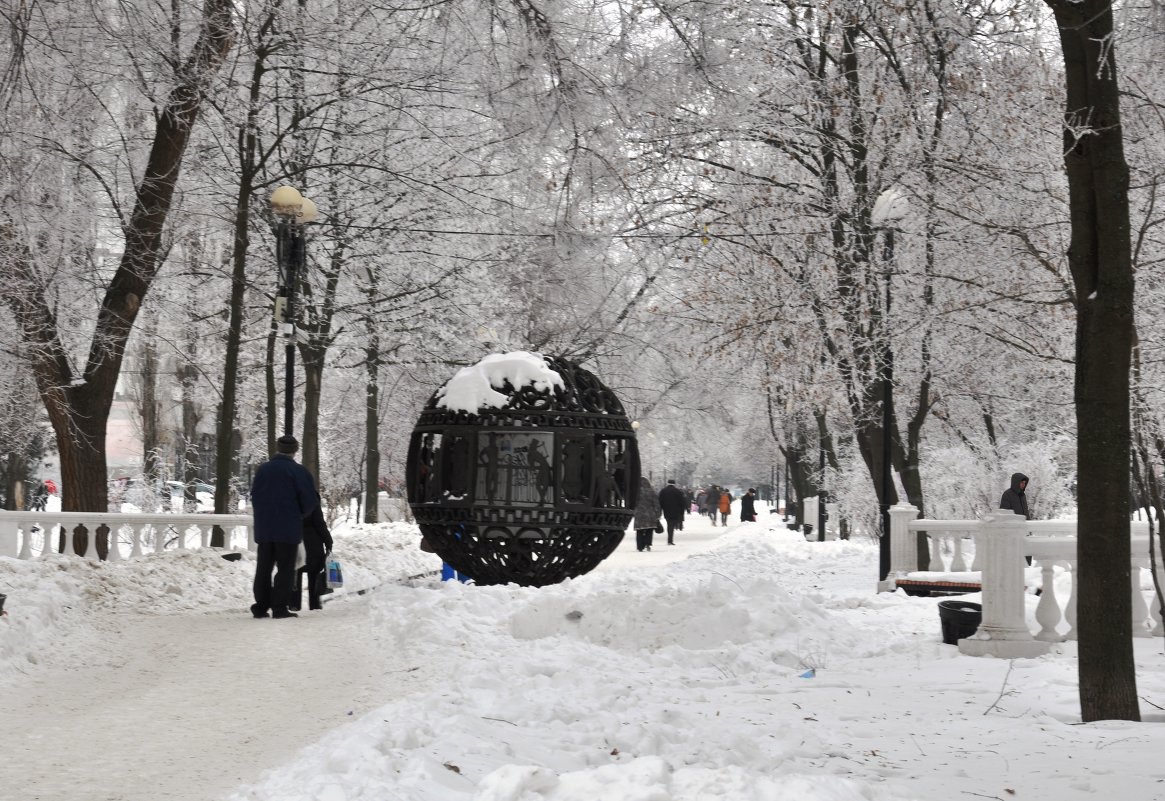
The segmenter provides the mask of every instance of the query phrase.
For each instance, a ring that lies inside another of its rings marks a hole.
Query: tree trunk
[[[159,487],[163,476],[159,465],[160,437],[158,423],[157,382],[157,353],[154,341],[157,329],[148,321],[143,332],[144,341],[142,350],[140,411],[142,422],[143,460],[143,474],[149,506],[145,511],[156,511],[155,499],[162,499],[164,508],[169,506],[165,499],[169,497],[168,490],[160,494],[155,494],[155,488]]]
[[[318,433],[323,371],[326,351],[320,348],[309,346],[301,346],[299,350],[303,364],[304,386],[303,433],[301,444],[303,465],[316,477],[317,487],[320,487]]]
[[[1133,293],[1128,196],[1129,174],[1124,155],[1116,69],[1112,7],[1108,0],[1047,0],[1058,24],[1065,64],[1066,108],[1064,119],[1064,157],[1069,189],[1071,240],[1068,254],[1077,305],[1075,388],[1078,446],[1078,578],[1079,690],[1083,721],[1108,719],[1139,720],[1131,620],[1130,571],[1130,374],[1133,331]]]
[[[226,350],[224,360],[222,397],[218,413],[216,436],[214,511],[219,514],[226,513],[232,504],[231,467],[236,457],[234,432],[237,407],[238,364],[241,344],[246,284],[247,252],[249,247],[250,201],[254,191],[254,178],[257,169],[258,151],[257,133],[259,112],[262,105],[262,82],[266,72],[266,36],[270,31],[273,15],[269,14],[259,29],[256,54],[248,90],[248,110],[245,126],[240,135],[240,179],[235,201],[234,230],[232,249],[232,277]],[[225,545],[225,533],[217,525],[212,531],[212,543],[216,548]],[[274,453],[273,444],[268,453]]]
[[[379,339],[375,324],[371,318],[366,318],[367,326],[367,344],[365,349],[366,391],[365,443],[364,522],[370,524],[378,522],[379,512],[378,508],[380,460],[379,447],[379,374],[380,356]]]

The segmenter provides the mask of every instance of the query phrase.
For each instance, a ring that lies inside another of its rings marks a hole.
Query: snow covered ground
[[[1136,640],[1143,722],[1079,724],[1073,642],[1043,658],[1010,662],[966,657],[942,642],[935,600],[874,593],[877,553],[870,542],[811,542],[767,522],[714,528],[697,517],[671,548],[659,534],[652,553],[636,553],[632,536],[593,574],[550,588],[476,587],[411,577],[437,569],[435,558],[418,550],[416,529],[402,524],[341,527],[335,534],[348,585],[319,611],[291,620],[251,620],[247,608],[254,561],[227,562],[212,552],[170,552],[110,565],[66,557],[0,560],[0,592],[7,593],[10,616],[0,622],[0,726],[6,747],[0,765],[0,797],[6,801],[558,801],[889,801],[925,800],[1152,801],[1165,798],[1165,678],[1161,640]]]

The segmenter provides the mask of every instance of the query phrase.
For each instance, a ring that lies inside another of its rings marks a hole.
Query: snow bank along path
[[[28,625],[38,620],[60,629],[34,661],[0,676],[0,726],[6,753],[0,761],[0,801],[210,801],[259,780],[265,770],[281,765],[326,733],[398,697],[431,689],[443,676],[418,669],[415,661],[381,645],[369,620],[369,594],[331,598],[321,612],[303,612],[294,620],[253,619],[248,612],[253,555],[231,564],[210,553],[191,552],[186,559],[148,557],[129,574],[126,563],[95,565],[64,556],[39,560],[33,573],[6,575],[13,618],[4,625]],[[338,540],[337,551],[354,556],[344,567],[349,587],[371,587],[385,576],[377,570],[377,561],[414,574],[438,567],[433,557],[416,550],[416,528],[404,525],[393,531],[374,530]],[[661,535],[652,553],[636,554],[633,536],[599,569],[610,569],[630,558],[642,566],[660,566],[711,548],[726,528],[690,527],[679,546],[670,549]],[[21,580],[28,584],[60,582],[66,589],[53,593],[53,609],[21,609]],[[203,575],[206,581],[188,587],[190,575]],[[79,598],[67,595],[79,586],[90,587]]]

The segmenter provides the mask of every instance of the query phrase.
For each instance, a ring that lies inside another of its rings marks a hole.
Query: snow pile
[[[25,672],[30,664],[67,661],[91,646],[92,620],[112,614],[171,615],[248,610],[254,573],[254,553],[243,551],[238,561],[226,561],[221,550],[173,550],[116,562],[95,562],[73,556],[51,555],[31,560],[0,558],[0,592],[6,593],[9,616],[0,620],[0,671]],[[385,580],[395,580],[439,570],[440,561],[418,549],[419,534],[413,525],[396,523],[337,530],[335,554],[342,562],[346,587],[336,592],[337,597],[373,587]]]
[[[488,355],[476,364],[461,369],[438,392],[438,406],[454,411],[474,413],[483,408],[503,408],[510,399],[493,388],[502,388],[507,381],[515,388],[531,385],[537,390],[548,391],[553,387],[564,388],[564,382],[559,374],[551,369],[543,356],[525,351],[516,351],[508,353]]]

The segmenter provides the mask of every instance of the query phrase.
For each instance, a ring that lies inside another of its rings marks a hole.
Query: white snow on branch
[[[545,358],[539,354],[523,351],[515,351],[502,354],[491,354],[472,366],[463,368],[438,391],[438,406],[453,411],[475,412],[483,408],[502,408],[508,403],[509,397],[495,390],[503,386],[507,380],[515,389],[530,385],[539,390],[549,390],[553,387],[565,388],[560,374],[550,368]]]

